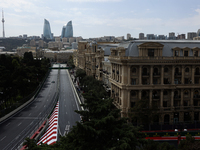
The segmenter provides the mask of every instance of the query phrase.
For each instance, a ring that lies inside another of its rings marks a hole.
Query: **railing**
[[[19,148],[21,148],[24,141],[26,137],[30,138],[37,130],[40,126],[50,115],[50,114],[53,110],[56,105],[57,102],[59,98],[60,83],[60,70],[58,70],[57,85],[57,89],[53,97],[52,97],[50,105],[41,113],[34,119],[32,123],[23,130],[17,137],[18,138],[13,139],[3,150],[21,149]]]

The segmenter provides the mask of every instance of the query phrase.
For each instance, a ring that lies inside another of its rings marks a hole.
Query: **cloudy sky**
[[[5,23],[5,31],[6,37],[15,36],[26,34],[30,36],[34,35],[41,36],[43,29],[44,17],[50,22],[52,34],[53,32],[55,36],[60,36],[61,32],[62,26],[72,19],[74,36],[82,36],[83,38],[107,36],[126,36],[127,33],[130,33],[132,37],[138,38],[139,33],[151,34],[166,35],[170,32],[174,32],[177,34],[187,34],[187,32],[196,32],[200,27],[200,0],[0,0],[0,6],[4,9]],[[1,23],[0,33],[0,37],[2,37],[2,25]]]

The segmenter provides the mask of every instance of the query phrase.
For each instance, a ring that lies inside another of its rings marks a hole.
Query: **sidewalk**
[[[75,78],[75,70],[72,71],[72,70],[69,71],[70,75],[70,76],[74,85],[80,99],[83,105],[84,101],[84,97],[82,96],[83,90],[82,92],[79,86],[78,82]],[[71,72],[72,72],[72,73],[71,74]]]

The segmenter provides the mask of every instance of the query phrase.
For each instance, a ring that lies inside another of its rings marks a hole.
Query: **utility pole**
[[[3,31],[3,38],[5,38],[4,23],[6,21],[4,19],[3,8],[2,11],[2,19]]]

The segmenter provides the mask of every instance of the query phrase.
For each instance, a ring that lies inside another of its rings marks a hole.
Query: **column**
[[[184,97],[183,93],[183,89],[181,89],[181,106],[183,106],[183,98],[184,100],[183,95]]]
[[[172,66],[172,75],[171,80],[171,84],[174,84],[174,70],[175,72],[174,68],[176,67]]]
[[[193,106],[193,99],[194,93],[194,89],[191,89],[191,95],[190,102],[190,106]]]
[[[113,80],[113,64],[111,62],[111,77]]]
[[[192,66],[192,77],[191,81],[192,79],[192,84],[196,83],[195,82],[194,78],[195,70],[195,66]]]
[[[139,90],[138,98],[140,101],[142,96],[141,93],[142,95],[142,90]]]
[[[174,107],[174,90],[171,90],[171,107]]]
[[[184,72],[184,66],[182,66],[182,74],[181,78],[182,76],[181,80],[181,84],[184,84],[184,74],[185,70]]]
[[[150,69],[150,85],[153,84],[153,66],[151,64]]]
[[[150,90],[149,96],[150,104],[150,108],[152,105],[152,90]]]
[[[126,90],[128,91],[128,109],[132,108],[131,107],[131,103],[130,94],[130,90]]]
[[[127,66],[126,65],[122,65],[122,84],[127,84],[127,76],[128,78],[127,73]]]
[[[142,66],[140,64],[139,69],[139,85],[143,84],[142,83]]]
[[[163,107],[163,90],[161,90],[160,97],[161,95],[160,102],[160,107]]]
[[[128,67],[128,77],[127,75],[128,79],[128,85],[132,84],[131,83],[131,82],[130,78],[131,80],[130,71],[131,66],[130,65],[126,66]]]
[[[161,69],[161,85],[165,84],[163,83],[164,81],[164,66],[162,64]]]

